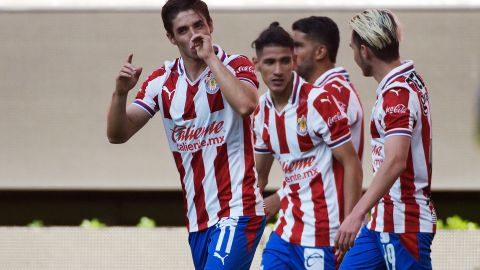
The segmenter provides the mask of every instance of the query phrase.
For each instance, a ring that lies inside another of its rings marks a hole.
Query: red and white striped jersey
[[[242,116],[233,109],[224,97],[214,76],[208,67],[203,72],[194,82],[190,81],[186,75],[183,58],[170,62],[165,62],[164,66],[150,75],[138,93],[134,103],[142,108],[152,116],[157,112],[161,114],[169,145],[181,178],[187,226],[190,232],[203,230],[217,223],[220,218],[232,216],[253,216],[264,215],[263,200],[258,187],[254,159],[251,118]],[[247,57],[236,55],[227,55],[220,47],[214,46],[218,57],[225,67],[240,80],[258,87],[254,66]]]
[[[339,146],[350,140],[351,136],[346,115],[342,112],[333,96],[326,91],[307,83],[294,72],[292,93],[288,103],[280,113],[274,107],[269,91],[260,98],[259,105],[254,117],[255,143],[255,151],[259,154],[271,154],[279,161],[284,173],[283,192],[288,195],[281,199],[281,209],[283,215],[276,224],[275,232],[283,239],[291,243],[306,246],[331,246],[340,223],[340,212],[344,205],[339,205],[338,190],[342,190],[342,183],[336,183],[332,166],[333,157],[331,149]]]
[[[382,232],[393,232],[397,233],[412,232],[435,232],[436,226],[436,217],[434,208],[430,198],[431,175],[432,169],[431,143],[432,137],[430,107],[427,89],[422,79],[416,72],[412,61],[407,61],[388,73],[380,83],[377,89],[377,99],[373,108],[370,127],[372,138],[371,144],[372,148],[372,162],[374,173],[378,171],[385,158],[384,147],[385,139],[390,136],[411,136],[411,143],[408,155],[407,166],[386,195],[374,206],[371,219],[368,226],[371,230]]]

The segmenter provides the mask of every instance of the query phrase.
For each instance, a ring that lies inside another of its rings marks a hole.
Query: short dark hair
[[[315,41],[323,44],[327,47],[328,53],[329,58],[331,62],[335,63],[338,51],[340,41],[340,37],[339,30],[337,24],[333,20],[328,17],[320,16],[311,16],[309,17],[300,19],[293,23],[292,28],[295,31],[299,31],[304,33],[311,39]]]
[[[363,45],[369,48],[378,59],[387,62],[391,62],[400,58],[399,54],[400,32],[398,23],[393,13],[389,10],[377,9],[369,9],[358,14],[351,19],[350,24],[353,28],[352,39],[353,43],[358,46]]]
[[[262,32],[256,40],[252,42],[252,48],[255,48],[257,55],[261,53],[264,47],[270,46],[274,46],[287,47],[293,50],[294,48],[294,41],[290,35],[285,29],[280,26],[278,22],[272,22],[269,27]]]
[[[212,20],[206,3],[200,0],[168,0],[162,8],[161,13],[164,27],[168,34],[173,35],[173,21],[179,13],[183,11],[192,10],[206,18],[208,24],[212,24]]]

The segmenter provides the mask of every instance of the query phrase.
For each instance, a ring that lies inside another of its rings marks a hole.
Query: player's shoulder
[[[223,63],[235,69],[236,72],[255,72],[255,69],[253,63],[247,56],[239,54],[234,54],[236,55],[228,55],[226,60]]]

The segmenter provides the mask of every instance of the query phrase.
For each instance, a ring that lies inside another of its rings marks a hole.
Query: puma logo
[[[216,250],[214,253],[214,257],[216,257],[220,259],[222,263],[222,265],[225,265],[225,260],[228,255],[227,253],[223,258]]]
[[[332,87],[338,90],[339,94],[340,92],[341,94],[342,86],[339,86],[335,84],[332,84]]]
[[[174,88],[171,92],[166,86],[163,86],[162,90],[166,92],[168,95],[169,100],[170,100],[172,99],[171,95],[175,93],[175,89]]]
[[[331,101],[327,98],[322,98],[320,99],[321,103],[323,103],[327,102],[331,104]]]
[[[394,92],[398,97],[399,95],[400,90],[395,90],[393,89],[389,91]]]

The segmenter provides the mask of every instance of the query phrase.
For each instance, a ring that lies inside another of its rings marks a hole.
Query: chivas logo
[[[303,114],[301,117],[297,119],[297,133],[301,135],[306,135],[307,133],[307,121],[305,116]]]
[[[205,85],[207,93],[211,94],[215,94],[220,88],[218,85],[214,76],[212,73],[209,73],[205,79]]]

